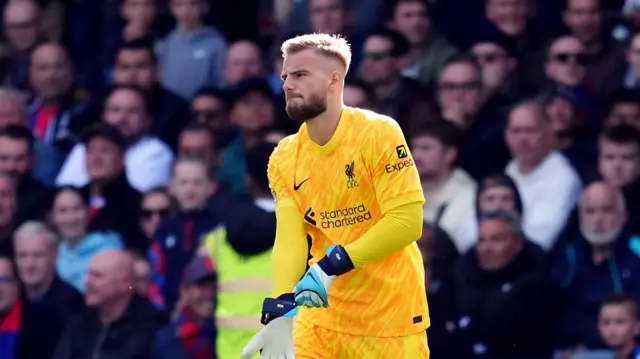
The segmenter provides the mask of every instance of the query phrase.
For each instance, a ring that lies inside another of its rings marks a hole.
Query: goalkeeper
[[[350,47],[344,39],[324,34],[302,35],[282,44],[284,61],[282,75],[286,97],[286,110],[289,117],[302,123],[298,133],[282,140],[269,159],[268,175],[276,203],[277,229],[273,255],[273,298],[265,299],[262,320],[264,327],[243,350],[242,359],[249,359],[260,352],[261,358],[334,359],[416,359],[430,358],[425,332],[429,324],[421,256],[415,242],[421,236],[423,195],[418,174],[400,128],[393,119],[368,111],[344,106],[342,100],[344,81],[351,59]],[[312,258],[306,273],[309,245]],[[293,329],[293,317],[297,312],[299,316]]]

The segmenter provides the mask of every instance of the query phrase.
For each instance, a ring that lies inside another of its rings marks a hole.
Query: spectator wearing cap
[[[245,181],[246,169],[246,153],[261,137],[264,131],[273,125],[275,113],[275,97],[267,81],[262,78],[249,78],[242,81],[235,87],[233,95],[233,102],[230,108],[230,122],[237,128],[237,132],[230,143],[226,145],[221,154],[218,170],[218,177],[221,183],[233,193],[241,195],[248,195]]]
[[[102,358],[149,358],[153,339],[158,330],[166,323],[166,317],[145,299],[136,295],[134,290],[133,259],[129,252],[119,250],[108,250],[100,253],[91,260],[87,280],[87,290],[84,297],[86,308],[80,312],[68,323],[53,355],[52,359],[68,359],[97,357]]]
[[[20,226],[15,232],[14,237],[15,260],[18,275],[24,287],[24,295],[29,302],[41,306],[58,316],[61,323],[67,321],[84,306],[81,293],[61,278],[56,271],[56,263],[58,259],[58,237],[51,228],[42,222],[30,221]]]
[[[17,359],[50,358],[62,331],[64,325],[51,310],[41,306],[33,305],[21,295],[21,286],[15,268],[15,264],[11,257],[1,254],[0,259],[0,344],[0,358]]]
[[[161,72],[153,48],[152,40],[142,38],[125,43],[117,52],[113,75],[113,81],[115,85],[124,85],[135,86],[143,89],[146,95],[149,112],[152,121],[149,128],[149,133],[159,138],[174,150],[177,143],[177,136],[185,125],[189,114],[188,102],[164,87],[159,82]]]
[[[124,246],[122,238],[119,234],[107,228],[101,228],[99,223],[90,224],[89,204],[79,189],[74,187],[59,187],[52,191],[51,197],[47,207],[48,211],[47,216],[50,223],[57,232],[57,271],[59,276],[83,294],[85,290],[85,282],[89,263],[96,254],[107,249],[120,249]]]
[[[98,123],[86,130],[83,135],[83,141],[86,147],[85,164],[90,182],[81,189],[83,196],[89,200],[89,213],[90,223],[111,228],[120,234],[128,247],[146,251],[148,244],[138,224],[139,208],[136,204],[140,202],[141,194],[130,185],[125,174],[125,155],[127,147],[127,141],[118,129],[105,123]]]
[[[459,358],[475,358],[479,357],[512,359],[539,358],[548,358],[551,353],[551,333],[549,329],[551,316],[549,303],[553,300],[552,287],[545,254],[537,245],[526,240],[522,229],[520,215],[511,211],[497,211],[482,215],[479,220],[479,240],[475,247],[460,258],[454,271],[455,292],[458,317],[455,345],[461,348]]]
[[[44,209],[42,204],[47,192],[47,187],[32,175],[32,169],[34,161],[34,137],[27,128],[22,126],[11,125],[0,129],[0,170],[9,174],[13,177],[17,192],[19,206],[18,221],[24,221],[32,219],[40,220],[44,219]]]
[[[549,120],[545,117],[543,108],[538,101],[523,101],[515,106],[511,110],[505,134],[506,141],[513,156],[505,171],[514,181],[522,198],[524,217],[523,227],[528,239],[541,246],[547,252],[553,248],[579,198],[582,186],[580,178],[567,159],[560,153],[554,149],[554,136]]]
[[[636,301],[640,300],[640,281],[637,276],[640,271],[640,239],[632,229],[623,195],[616,187],[603,182],[594,182],[583,191],[579,207],[579,232],[566,240],[567,245],[563,247],[553,266],[553,278],[562,290],[561,310],[558,324],[556,349],[574,349],[579,347],[589,349],[606,349],[597,329],[597,323],[599,303],[612,293],[626,292],[633,296]]]
[[[46,185],[52,185],[62,165],[64,158],[55,148],[47,144],[40,139],[34,138],[33,144],[32,169],[32,174],[34,178]],[[16,126],[27,127],[27,109],[25,105],[23,97],[19,92],[8,89],[0,89],[0,128],[4,128],[11,125]]]
[[[621,90],[614,91],[609,98],[604,123],[604,127],[624,124],[628,124],[640,130],[640,93],[638,90],[624,89],[619,89]]]
[[[11,175],[4,172],[0,172],[0,255],[13,256],[14,251],[12,237],[14,231],[18,224],[17,218],[18,204],[16,200],[17,194],[17,190],[13,179]]]
[[[217,274],[212,261],[209,257],[196,256],[190,262],[184,271],[180,287],[180,298],[173,317],[172,323],[160,329],[157,334],[154,341],[151,358],[156,359],[217,359],[216,348],[216,329],[214,323],[213,316],[216,304],[217,280]],[[221,354],[221,358],[230,357],[225,354]]]
[[[147,133],[152,120],[143,90],[135,87],[122,85],[113,87],[106,101],[102,116],[102,122],[113,126],[119,130],[126,140],[125,165],[127,179],[131,186],[137,190],[143,192],[155,187],[168,185],[170,178],[170,174],[173,161],[173,154],[171,150],[166,144],[156,137]],[[66,160],[56,180],[56,185],[73,185],[79,187],[86,185],[89,180],[85,164],[86,149],[84,144],[76,144]]]

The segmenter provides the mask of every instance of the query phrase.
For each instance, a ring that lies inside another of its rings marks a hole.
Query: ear
[[[341,88],[342,88],[343,81],[343,77],[341,73],[337,71],[333,71],[332,73],[330,82],[329,86],[330,90],[335,91]]]

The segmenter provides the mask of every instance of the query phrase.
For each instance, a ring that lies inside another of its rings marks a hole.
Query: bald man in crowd
[[[265,75],[261,50],[256,43],[246,40],[241,40],[232,44],[228,49],[225,65],[225,70],[224,75],[227,86],[232,87],[244,79],[250,77],[257,77]]]
[[[95,256],[90,263],[87,275],[85,302],[88,308],[73,319],[68,325],[59,343],[54,359],[68,359],[92,357],[125,359],[148,358],[152,341],[157,331],[166,321],[164,315],[150,304],[147,300],[138,296],[134,287],[134,259],[130,253],[120,250],[106,250]],[[101,343],[97,347],[93,343]]]

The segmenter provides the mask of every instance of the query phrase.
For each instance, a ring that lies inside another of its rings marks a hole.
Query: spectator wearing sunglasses
[[[140,220],[140,225],[144,234],[151,244],[154,235],[158,227],[163,220],[167,218],[175,212],[175,206],[172,199],[169,194],[167,189],[163,187],[156,187],[144,193],[141,203]]]
[[[589,62],[589,56],[586,52],[581,42],[576,37],[568,35],[556,38],[549,47],[544,65],[544,73],[547,79],[553,86],[567,91],[573,95],[579,108],[585,108],[591,101],[594,97],[586,84],[587,66]]]

